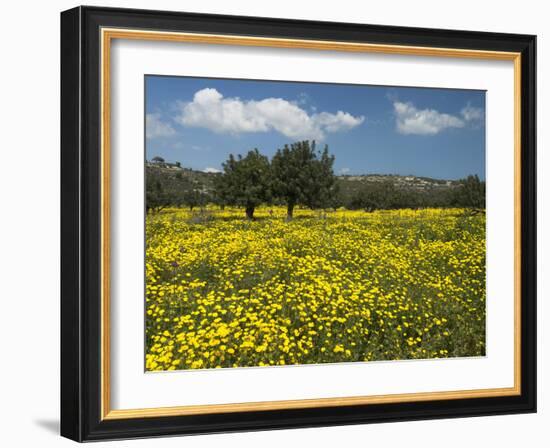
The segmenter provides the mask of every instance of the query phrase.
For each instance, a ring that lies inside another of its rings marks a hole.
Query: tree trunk
[[[288,221],[292,220],[293,216],[293,212],[295,204],[291,202],[289,202],[287,206],[287,221]]]
[[[248,220],[253,220],[254,218],[253,216],[255,208],[254,206],[247,206],[246,209],[246,216]]]

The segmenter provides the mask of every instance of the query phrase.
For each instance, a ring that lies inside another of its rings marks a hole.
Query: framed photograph
[[[61,13],[61,233],[62,237],[61,434],[78,441],[536,412],[535,36],[88,7],[80,7]]]

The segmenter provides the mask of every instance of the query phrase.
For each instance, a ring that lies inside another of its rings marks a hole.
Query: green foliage
[[[205,206],[209,201],[210,197],[206,194],[200,191],[191,189],[184,192],[183,197],[182,203],[188,207],[192,211],[194,207],[200,206],[201,207]]]
[[[371,182],[366,182],[344,196],[342,204],[349,209],[365,209],[366,211],[399,209],[408,208],[412,209],[423,208],[445,208],[454,207],[484,209],[485,205],[485,196],[484,183],[479,181],[478,176],[468,176],[472,180],[455,182],[448,186],[431,185],[423,189],[416,189],[405,186],[398,187],[390,180],[382,180]]]
[[[393,196],[395,195],[395,188],[391,182],[384,182],[365,186],[351,198],[350,202],[347,204],[350,209],[364,209],[367,211],[371,212],[378,209],[385,209],[389,207],[393,200]]]
[[[153,206],[158,201],[154,198],[159,196],[159,191],[163,191],[161,197],[164,201],[169,200],[169,204],[163,203],[162,208],[169,206],[186,206],[192,209],[198,206],[202,207],[205,205],[214,201],[213,192],[214,179],[221,175],[217,174],[209,174],[193,170],[154,164],[146,164],[146,182],[148,194],[147,198],[151,198]],[[147,208],[153,211],[153,207],[148,204]],[[160,187],[155,186],[160,183]]]
[[[485,208],[485,182],[482,182],[477,175],[471,175],[460,181],[460,187],[456,189],[454,197],[454,205],[469,208],[478,211]]]
[[[248,152],[244,158],[240,154],[235,158],[231,153],[228,159],[223,165],[224,175],[218,177],[215,184],[215,189],[218,200],[221,204],[237,205],[245,207],[246,215],[248,219],[253,219],[254,209],[259,205],[270,200],[270,166],[268,158],[264,156],[256,149]]]
[[[164,208],[168,206],[175,202],[175,197],[171,194],[165,190],[160,180],[151,177],[147,177],[146,182],[146,211],[158,212]]]
[[[350,209],[365,209],[365,211],[372,212],[376,210],[384,210],[404,208],[411,208],[415,209],[422,205],[422,198],[419,193],[395,187],[393,183],[389,181],[384,181],[380,182],[375,182],[364,185],[362,189],[358,191],[354,194],[346,205]]]
[[[165,159],[159,156],[156,156],[152,158],[152,161],[158,163],[165,163]]]
[[[287,218],[292,218],[294,207],[299,204],[312,208],[321,208],[335,205],[333,200],[337,195],[336,179],[333,172],[334,156],[329,154],[327,145],[321,153],[316,151],[315,142],[303,141],[284,146],[277,151],[271,162],[272,186],[274,196],[284,202],[287,206]]]

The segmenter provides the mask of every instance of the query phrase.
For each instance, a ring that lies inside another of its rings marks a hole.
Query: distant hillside
[[[208,173],[178,166],[174,164],[164,163],[146,162],[146,176],[151,179],[160,181],[166,191],[178,193],[182,193],[191,190],[207,194],[211,194],[214,189],[214,178],[222,174],[216,173]]]
[[[399,190],[422,193],[441,192],[453,189],[460,185],[458,181],[452,180],[437,179],[410,175],[405,176],[401,175],[392,175],[368,174],[366,175],[342,175],[338,176],[341,191],[344,197],[351,196],[368,186],[377,184],[390,183]]]
[[[454,180],[449,180],[410,175],[380,174],[366,174],[364,175],[338,175],[337,177],[342,187],[347,190],[353,191],[365,185],[376,183],[392,183],[395,187],[407,190],[420,191],[440,190],[457,187],[460,181]],[[162,177],[167,184],[177,183],[200,190],[204,192],[210,192],[213,188],[213,179],[221,174],[208,172],[199,171],[169,163],[146,162],[146,167],[147,175],[155,177]]]
[[[459,181],[439,179],[409,175],[408,176],[394,175],[366,174],[368,175],[341,175],[337,176],[339,186],[338,203],[347,206],[358,196],[364,195],[366,191],[390,185],[396,191],[408,197],[407,201],[419,205],[435,205],[446,203],[451,192],[460,185]],[[162,189],[172,197],[174,202],[181,204],[189,202],[188,197],[194,197],[192,201],[198,204],[210,202],[215,202],[214,189],[215,179],[223,174],[199,171],[166,162],[146,162],[146,174],[148,182],[157,182],[162,185]],[[411,202],[411,197],[417,198]]]

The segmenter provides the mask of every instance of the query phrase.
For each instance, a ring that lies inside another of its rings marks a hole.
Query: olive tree
[[[326,144],[323,151],[316,151],[315,141],[310,142],[306,140],[287,145],[277,151],[273,157],[271,165],[272,181],[272,191],[275,197],[284,202],[287,207],[287,219],[292,219],[294,208],[298,204],[313,208],[319,208],[331,205],[331,200],[336,194],[337,184],[333,170],[334,156],[329,154]]]
[[[223,175],[218,177],[215,182],[215,188],[218,199],[222,204],[244,206],[247,219],[253,219],[255,208],[262,203],[268,201],[270,197],[269,189],[270,183],[270,166],[268,158],[260,153],[256,148],[248,152],[244,157],[239,154],[236,158],[231,154],[225,163],[223,163]]]

